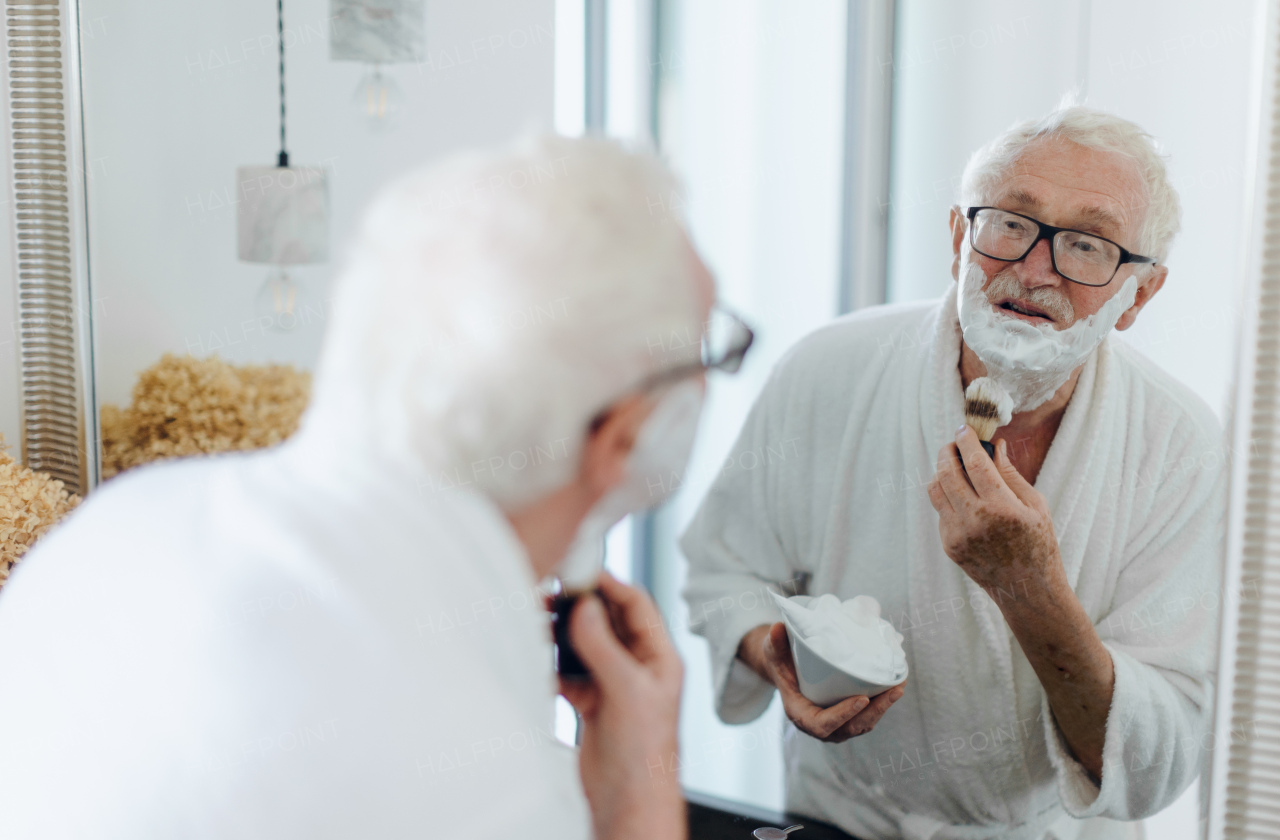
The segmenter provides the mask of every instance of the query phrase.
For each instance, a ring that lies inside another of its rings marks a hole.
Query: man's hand
[[[939,530],[945,553],[989,594],[1000,588],[1010,591],[1019,583],[1024,591],[1030,586],[1040,586],[1061,567],[1051,516],[1045,498],[1026,481],[1009,460],[1004,440],[997,442],[995,461],[988,457],[972,429],[964,425],[954,444],[948,444],[939,451],[937,472],[927,487],[929,499],[939,514]]]
[[[866,696],[849,697],[828,708],[819,707],[801,694],[784,623],[757,626],[745,635],[739,647],[739,657],[754,670],[777,688],[787,717],[797,728],[815,738],[830,743],[839,743],[872,730],[889,707],[904,694],[903,686],[894,687],[871,699]]]
[[[939,453],[938,472],[928,487],[928,495],[939,516],[939,529],[945,553],[976,583],[992,596],[1045,690],[1055,721],[1076,758],[1095,779],[1102,779],[1107,721],[1114,689],[1114,667],[1110,655],[1072,589],[1063,568],[1048,506],[1044,497],[1023,478],[1009,460],[1005,441],[998,442],[994,464],[981,447],[974,432],[966,426],[957,435],[956,443],[945,445]]]
[[[560,690],[582,718],[580,770],[595,829],[594,836],[603,840],[651,840],[659,837],[680,840],[688,835],[685,808],[677,771],[677,727],[683,668],[653,601],[643,591],[624,585],[605,573],[598,582],[605,602],[594,596],[583,596],[570,617],[570,636],[575,649],[591,673],[590,681],[561,681]]]

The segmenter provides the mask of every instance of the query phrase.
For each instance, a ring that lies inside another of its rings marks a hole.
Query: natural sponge
[[[62,482],[44,473],[34,471],[18,462],[3,449],[3,436],[0,436],[0,587],[6,581],[14,564],[29,550],[32,544],[79,503],[79,497],[68,492]]]
[[[200,454],[256,449],[279,443],[294,433],[310,396],[310,375],[287,365],[245,366],[233,365],[215,357],[202,359],[165,354],[158,363],[143,371],[133,391],[132,403],[125,409],[105,404],[100,411],[104,480],[135,466],[157,460]]]

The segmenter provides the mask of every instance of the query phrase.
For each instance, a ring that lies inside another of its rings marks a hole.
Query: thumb
[[[1008,456],[1007,449],[1007,442],[1003,439],[997,442],[997,449],[995,463],[998,470],[1006,484],[1015,495],[1024,503],[1030,506],[1037,506],[1039,494],[1029,482],[1022,475],[1012,463]]]
[[[591,718],[597,706],[599,694],[598,687],[591,682],[560,679],[558,687],[559,692],[570,704],[578,714],[585,718]]]
[[[788,684],[794,682],[798,692],[798,682],[792,657],[788,633],[784,623],[778,622],[771,627],[767,637],[768,645],[768,655],[775,669]]]
[[[777,622],[770,627],[767,637],[769,648],[768,652],[776,660],[790,661],[791,657],[788,632],[784,623]]]
[[[603,605],[596,595],[588,595],[581,598],[570,619],[570,637],[575,650],[599,685],[612,683],[623,676],[627,668],[630,655],[618,640],[614,633]]]

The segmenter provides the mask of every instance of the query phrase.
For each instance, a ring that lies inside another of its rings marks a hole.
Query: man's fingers
[[[874,698],[859,715],[859,721],[869,724],[868,729],[876,723],[888,710],[892,705],[904,695],[905,691],[904,686],[896,686],[885,691]]]
[[[784,623],[777,623],[771,627],[767,640],[767,653],[772,666],[775,685],[778,690],[788,717],[800,730],[823,740],[864,709],[869,702],[867,697],[851,697],[825,709],[812,702],[801,693]]]
[[[627,585],[619,581],[607,572],[603,572],[598,579],[598,585],[604,597],[623,619],[625,629],[647,647],[672,648],[660,613],[651,597],[641,589]],[[636,655],[642,659],[641,651],[636,650]]]
[[[979,496],[988,499],[995,498],[1007,489],[995,464],[982,447],[977,435],[968,425],[961,427],[956,436],[956,444],[970,483]]]
[[[936,511],[941,515],[954,511],[941,486],[936,478],[928,483],[926,490],[931,503]]]
[[[574,648],[595,679],[608,683],[629,677],[630,671],[636,664],[631,656],[615,636],[604,608],[598,597],[591,595],[584,595],[579,599],[570,616],[570,638]]]
[[[668,635],[660,613],[650,596],[641,589],[621,583],[606,572],[601,574],[598,581],[601,592],[611,608],[610,612],[620,621],[623,640],[634,657],[643,663],[660,663],[664,668],[679,660]]]
[[[1000,440],[997,444],[995,463],[997,468],[1009,489],[1016,495],[1018,499],[1029,506],[1035,507],[1041,495],[1034,488],[1021,474],[1012,463],[1008,456],[1006,441]]]
[[[814,723],[821,727],[826,733],[833,733],[850,721],[860,715],[866,708],[871,700],[867,697],[859,695],[847,698],[829,707],[822,709],[813,716]]]
[[[858,714],[840,727],[833,735],[833,741],[837,738],[841,741],[864,734],[872,730],[883,716],[894,703],[904,695],[904,689],[901,685],[890,689],[873,698]]]
[[[955,444],[946,444],[939,453],[937,474],[935,478],[952,508],[958,512],[966,510],[973,501],[977,499],[977,495],[965,474]]]
[[[798,728],[814,737],[825,740],[842,728],[846,723],[855,718],[865,709],[870,699],[864,696],[856,696],[847,698],[832,706],[824,708],[813,703],[798,692],[791,696],[784,695],[784,708],[788,717]]]

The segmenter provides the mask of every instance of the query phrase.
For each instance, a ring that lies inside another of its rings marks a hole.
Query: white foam
[[[1130,276],[1109,300],[1094,314],[1058,331],[1050,324],[1033,324],[1014,317],[993,306],[983,290],[986,278],[981,266],[969,261],[966,249],[957,301],[959,318],[965,343],[987,367],[987,376],[1000,384],[1012,398],[1016,412],[1029,411],[1047,402],[1066,381],[1074,370],[1086,361],[1135,300],[1138,283],[1136,276]]]
[[[842,602],[834,594],[827,594],[811,599],[805,604],[771,593],[788,619],[788,623],[814,651],[837,667],[860,680],[886,685],[899,682],[906,668],[906,660],[902,645],[903,636],[896,631],[890,622],[880,617],[880,606],[875,598],[863,594]]]

